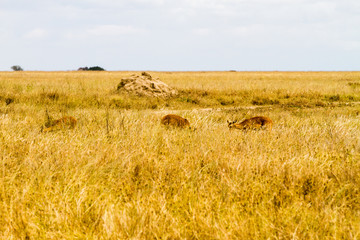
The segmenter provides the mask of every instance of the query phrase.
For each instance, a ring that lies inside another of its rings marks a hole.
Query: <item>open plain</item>
[[[116,92],[121,78],[130,76],[133,72],[25,72],[0,72],[0,239],[360,239],[360,72],[148,72],[178,91],[178,95],[170,98],[153,98]],[[272,131],[254,131],[228,130],[227,121],[240,120],[256,116],[267,116],[273,120]],[[46,111],[56,119],[70,115],[78,120],[75,128],[42,133],[46,119]],[[162,116],[174,113],[186,118],[196,130],[166,128],[159,123]]]

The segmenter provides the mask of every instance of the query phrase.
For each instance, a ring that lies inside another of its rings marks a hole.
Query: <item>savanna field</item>
[[[168,99],[141,97],[117,92],[116,88],[121,79],[135,72],[80,72],[0,72],[0,239],[360,239],[360,72],[148,72],[178,91],[179,95]],[[266,116],[274,120],[272,131],[253,131],[229,130],[226,120],[241,120],[254,116]],[[46,132],[42,131],[49,114],[55,119],[70,115],[78,120],[75,128]],[[160,118],[167,114],[177,114],[186,118],[196,130],[167,128],[160,124]]]

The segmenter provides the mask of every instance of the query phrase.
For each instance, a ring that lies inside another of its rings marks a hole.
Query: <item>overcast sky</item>
[[[9,71],[11,66],[19,65],[25,70],[74,70],[83,66],[100,66],[108,70],[155,70],[159,71],[206,70],[277,70],[281,71],[296,70],[312,71],[321,70],[360,70],[360,0],[354,0],[30,0],[0,0],[0,71]]]

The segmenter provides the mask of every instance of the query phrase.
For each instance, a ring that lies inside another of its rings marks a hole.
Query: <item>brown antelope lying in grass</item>
[[[250,118],[243,121],[239,123],[236,123],[236,121],[232,121],[234,122],[227,121],[229,129],[233,129],[250,130],[257,130],[266,129],[270,131],[272,128],[273,122],[270,118],[261,116],[257,116],[257,117]]]
[[[48,132],[56,130],[65,129],[72,129],[76,126],[77,122],[77,120],[73,117],[69,116],[65,116],[57,120],[51,120],[49,119],[45,126],[47,128],[43,129],[43,132]]]
[[[191,129],[190,124],[188,120],[177,115],[171,114],[170,114],[161,118],[161,124],[165,125],[166,126],[170,126],[183,128],[187,128]]]

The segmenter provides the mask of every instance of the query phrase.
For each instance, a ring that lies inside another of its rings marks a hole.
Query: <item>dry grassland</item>
[[[150,73],[180,91],[180,95],[171,99],[156,99],[116,94],[116,87],[122,77],[130,76],[131,72],[0,72],[0,239],[360,239],[360,104],[360,72],[156,72]],[[269,116],[274,122],[272,131],[229,131],[226,120],[237,120],[258,115]],[[77,128],[44,133],[40,131],[46,121],[46,109],[56,119],[70,115],[77,119]],[[185,129],[169,129],[160,125],[160,117],[174,112],[188,119],[196,131]]]

